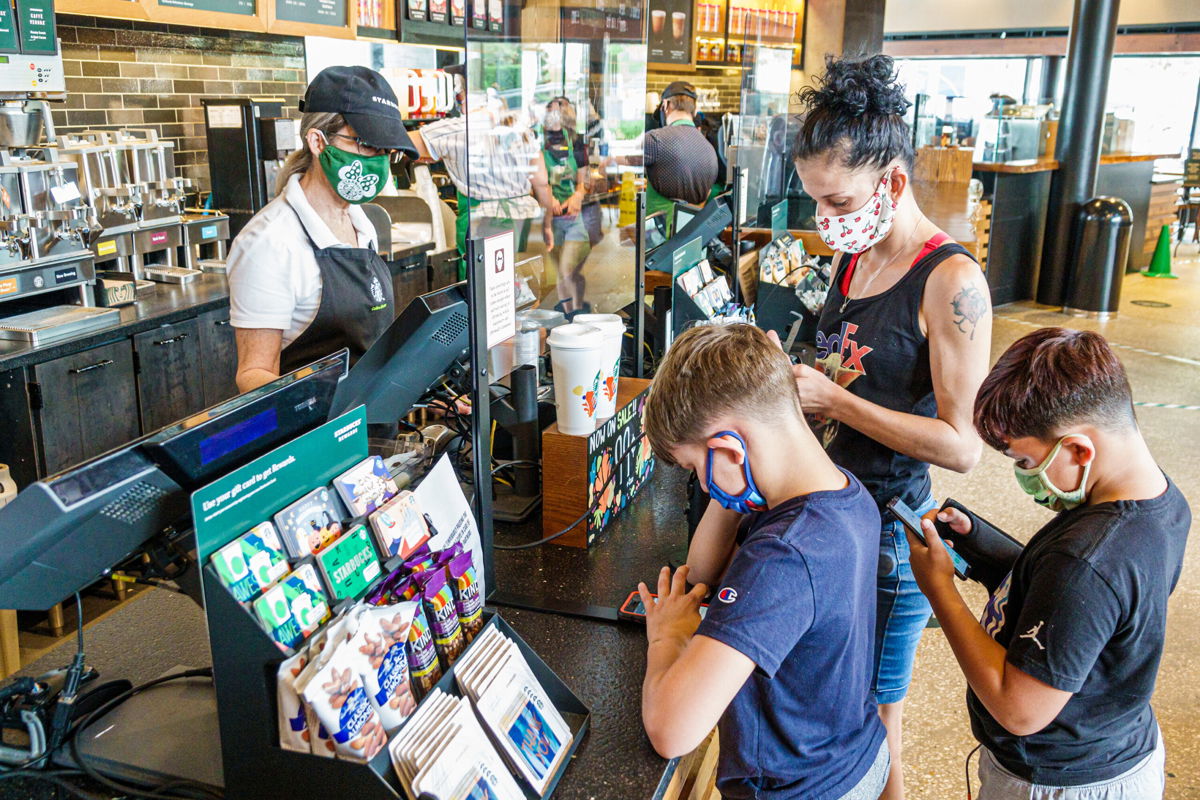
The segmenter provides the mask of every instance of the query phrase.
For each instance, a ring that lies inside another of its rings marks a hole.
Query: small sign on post
[[[486,307],[487,346],[488,350],[515,336],[515,236],[512,230],[483,239],[484,253],[483,265]]]

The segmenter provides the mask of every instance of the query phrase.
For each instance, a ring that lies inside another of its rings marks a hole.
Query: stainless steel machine
[[[132,273],[133,235],[138,226],[138,209],[142,202],[140,187],[131,180],[125,169],[125,161],[116,148],[109,131],[87,131],[57,136],[57,149],[63,157],[77,164],[81,192],[94,208],[102,231],[92,245],[97,269],[119,272]]]

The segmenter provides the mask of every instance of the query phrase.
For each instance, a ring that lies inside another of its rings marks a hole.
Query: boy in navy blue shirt
[[[856,478],[834,466],[803,420],[788,359],[763,331],[748,325],[696,327],[677,337],[657,373],[645,413],[646,431],[657,457],[693,470],[713,498],[689,549],[688,563],[672,576],[666,568],[659,574],[657,603],[641,583],[649,644],[642,705],[645,728],[656,750],[667,758],[693,750],[717,724],[721,740],[717,785],[723,797],[822,800],[875,800],[883,788],[890,762],[871,687],[879,518],[876,504]],[[708,582],[718,588],[702,623],[698,610]],[[701,582],[688,592],[689,577]]]

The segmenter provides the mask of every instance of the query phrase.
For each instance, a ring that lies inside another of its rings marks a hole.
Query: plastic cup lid
[[[555,327],[551,332],[548,338],[548,343],[552,348],[562,350],[585,350],[602,347],[604,339],[602,331],[593,325],[586,325],[578,323],[571,323]]]
[[[595,326],[610,336],[615,333],[625,334],[625,326],[621,317],[615,314],[594,313],[590,314],[578,314],[573,319],[573,323]]]

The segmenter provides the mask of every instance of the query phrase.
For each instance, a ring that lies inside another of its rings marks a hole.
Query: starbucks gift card
[[[416,496],[411,491],[402,491],[369,516],[369,521],[384,560],[397,556],[405,560],[414,553],[419,546],[429,540],[430,533]]]
[[[329,606],[317,575],[311,564],[303,564],[271,586],[259,597],[252,601],[252,609],[264,629],[282,649],[294,649],[318,628],[330,615]]]
[[[366,593],[372,583],[380,576],[382,569],[369,535],[363,525],[357,524],[330,545],[316,554],[315,558],[334,604],[346,599],[358,599]]]
[[[335,478],[333,484],[352,516],[356,517],[368,514],[377,510],[398,493],[397,486],[381,457],[373,454]]]
[[[320,552],[341,535],[341,511],[334,496],[327,487],[319,487],[277,513],[274,520],[280,536],[290,556],[297,559]]]
[[[220,579],[239,602],[247,602],[288,572],[287,556],[282,543],[273,524],[268,521],[258,525],[212,554],[211,561]]]

